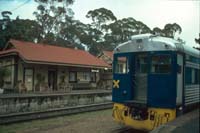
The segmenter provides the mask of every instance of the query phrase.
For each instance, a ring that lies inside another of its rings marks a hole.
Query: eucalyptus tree
[[[176,23],[170,24],[171,23],[167,24],[166,24],[163,29],[161,29],[157,27],[153,28],[152,33],[158,35],[171,38],[175,38],[175,36],[178,32],[179,35],[182,31],[182,30],[181,26]]]
[[[111,10],[109,10],[105,8],[101,8],[97,9],[88,11],[87,15],[86,16],[87,18],[91,18],[92,20],[91,26],[93,26],[93,28],[97,28],[96,29],[101,31],[102,30],[102,26],[107,24],[108,23],[112,22],[117,20],[117,19]]]
[[[68,21],[68,24],[64,23],[61,23],[61,27],[62,27],[60,31],[60,33],[57,38],[65,40],[70,44],[71,44],[71,46],[68,46],[70,47],[76,47],[80,49],[84,49],[83,45],[81,44],[85,44],[85,38],[87,35],[88,27],[87,25],[83,23],[78,20],[74,20],[70,19],[72,20]],[[72,44],[75,45],[73,46],[72,45]]]
[[[39,39],[40,37],[41,28],[40,26],[36,21],[27,19],[21,19],[18,17],[15,19],[11,19],[9,15],[12,13],[3,12],[2,14],[3,18],[4,19],[0,20],[1,24],[0,22],[0,46],[3,47],[5,46],[6,42],[10,40],[11,38],[14,39],[28,41],[33,42]]]
[[[60,31],[62,28],[61,24],[64,23],[66,25],[70,23],[69,21],[71,20],[74,14],[74,13],[70,7],[69,9],[69,5],[72,5],[74,1],[75,0],[34,0],[39,4],[37,8],[37,11],[33,12],[36,17],[36,19],[39,24],[42,28],[41,37],[39,40],[41,42],[48,42],[48,43],[56,41],[56,37],[60,32]]]
[[[10,15],[12,15],[12,12],[8,11],[2,11],[1,13],[2,19],[0,19],[0,34],[1,32],[0,36],[1,40],[0,38],[0,51],[2,47],[4,47],[5,44],[8,39],[9,41],[9,38],[7,37],[5,37],[4,30],[10,21]]]
[[[153,28],[152,33],[156,35],[163,36],[164,36],[163,31],[163,30],[158,27],[154,27],[156,28]]]
[[[200,32],[199,34],[199,38],[195,38],[195,42],[200,45]]]
[[[10,16],[11,14],[12,16],[12,12],[8,11],[3,11],[2,10],[1,15],[3,19],[0,21],[1,27],[0,28],[3,29],[5,28],[9,21],[10,22],[11,21]]]
[[[122,43],[130,39],[131,36],[134,35],[145,33],[149,33],[151,32],[150,28],[140,21],[138,21],[131,17],[127,18],[124,18],[120,20],[115,21],[115,22],[110,24],[106,27],[105,28],[111,32],[107,34],[106,33],[105,39],[106,37],[106,41],[115,43],[116,45],[120,43]]]
[[[117,19],[111,10],[109,10],[105,8],[99,8],[97,9],[88,11],[86,17],[91,19],[92,21],[92,23],[87,25],[88,27],[86,38],[88,46],[89,44],[89,49],[90,53],[97,55],[103,48],[103,44],[105,44],[105,38],[104,38],[107,33],[107,30],[106,32],[105,27],[111,23],[116,21]],[[108,43],[107,45],[109,45]]]
[[[174,38],[176,33],[180,34],[182,31],[182,30],[181,26],[176,23],[172,23],[174,24],[167,24],[165,25],[163,30],[164,36],[172,38]]]

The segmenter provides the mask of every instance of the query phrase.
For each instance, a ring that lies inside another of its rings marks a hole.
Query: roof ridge
[[[110,65],[104,62],[95,56],[91,54],[87,51],[82,50],[78,49],[78,50],[70,48],[57,46],[51,45],[47,45],[49,44],[44,45],[43,43],[37,43],[37,44],[32,42],[15,40],[16,39],[11,39],[10,42],[13,46],[17,49],[20,56],[27,61],[38,62],[44,62],[48,63],[52,62],[53,63],[72,64],[76,65],[81,64],[84,66],[98,66],[102,68],[103,67],[110,67]]]
[[[67,47],[63,47],[55,44],[51,45],[46,43],[36,43],[28,41],[20,40],[12,39],[11,38],[9,42],[13,43],[12,42],[14,41],[26,43],[31,44],[29,45],[33,45],[46,46],[51,47],[64,48],[72,50],[76,50],[88,52],[84,50],[71,48]],[[21,45],[22,43],[19,44]],[[24,44],[23,43],[23,45],[24,45]]]

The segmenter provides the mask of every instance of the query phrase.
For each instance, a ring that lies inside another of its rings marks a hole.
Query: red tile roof
[[[90,67],[112,67],[103,61],[99,59],[87,52],[82,50],[78,50],[49,45],[41,44],[37,44],[29,42],[20,41],[14,40],[10,40],[10,43],[16,48],[13,50],[12,48],[11,50],[16,52],[17,52],[22,59],[27,62],[34,62],[47,63],[66,64],[66,65]],[[0,51],[0,55],[4,54],[7,52],[5,51],[10,52],[10,50],[6,50],[1,52]]]

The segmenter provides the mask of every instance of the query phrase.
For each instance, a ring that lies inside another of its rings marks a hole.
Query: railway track
[[[5,115],[0,115],[0,124],[6,124],[19,122],[32,120],[37,119],[41,119],[54,117],[59,116],[71,114],[73,114],[85,112],[101,110],[106,109],[112,108],[113,104],[112,102],[108,102],[106,103],[96,104],[86,105],[78,106],[74,107],[62,108],[53,109],[45,111],[29,112],[18,113]]]

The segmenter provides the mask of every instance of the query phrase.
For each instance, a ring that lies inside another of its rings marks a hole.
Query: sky
[[[132,17],[137,20],[142,22],[152,29],[155,27],[164,28],[165,24],[170,23],[175,23],[179,24],[182,28],[182,33],[177,36],[186,41],[186,45],[195,46],[199,46],[194,42],[194,38],[198,38],[200,31],[200,0],[75,0],[74,4],[70,7],[75,12],[74,18],[79,20],[84,23],[90,23],[90,20],[87,18],[85,16],[89,10],[92,10],[103,7],[112,11],[117,18],[120,19],[130,17]],[[0,12],[6,10],[14,12],[10,18],[15,18],[18,16],[23,19],[35,19],[33,13],[37,8],[38,4],[33,1],[35,0],[0,0]]]

